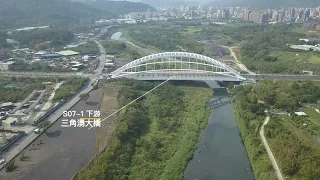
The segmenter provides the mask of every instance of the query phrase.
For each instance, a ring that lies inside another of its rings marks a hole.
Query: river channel
[[[211,110],[211,114],[209,118],[207,126],[201,131],[197,145],[197,148],[195,149],[193,158],[189,163],[185,171],[184,180],[255,180],[251,167],[249,159],[248,159],[246,150],[243,144],[242,144],[232,107],[231,100],[225,88],[221,88],[216,82],[206,82],[214,91],[214,96],[208,103]]]

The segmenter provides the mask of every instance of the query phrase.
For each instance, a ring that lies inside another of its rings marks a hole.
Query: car
[[[34,131],[35,134],[39,134],[41,131],[41,129],[40,128],[36,128]]]
[[[5,164],[5,158],[1,158],[0,160],[0,164],[1,166],[4,162]]]

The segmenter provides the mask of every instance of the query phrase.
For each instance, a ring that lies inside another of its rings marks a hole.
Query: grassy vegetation
[[[73,77],[68,79],[56,90],[55,95],[53,99],[54,100],[56,101],[61,100],[65,100],[69,97],[77,92],[88,80],[87,78]]]
[[[304,108],[303,111],[304,112],[306,113],[313,123],[314,123],[319,126],[320,126],[320,113],[316,112],[315,109],[308,107],[310,108]]]
[[[10,38],[17,40],[22,46],[31,47],[33,48],[37,43],[40,43],[46,41],[50,41],[51,43],[50,47],[59,47],[67,44],[73,41],[74,39],[74,35],[69,31],[65,30],[48,28],[43,28],[45,29],[37,29],[26,31],[14,31],[10,36]],[[46,48],[48,48],[47,47],[43,47]]]
[[[147,97],[136,102],[119,114],[117,127],[113,136],[109,142],[108,149],[98,156],[87,169],[77,175],[75,179],[79,180],[88,179],[107,179],[111,180],[132,179],[182,179],[184,170],[191,156],[196,144],[200,130],[205,127],[210,111],[205,108],[205,103],[212,95],[212,90],[206,88],[184,87],[178,87],[168,84],[160,87],[154,91]],[[141,82],[129,80],[125,80],[116,86],[122,86],[118,99],[120,106],[126,104],[141,94],[155,86],[156,83]]]
[[[131,46],[129,46],[124,43],[118,41],[112,40],[106,40],[102,42],[102,46],[103,45],[105,49],[107,54],[115,55],[119,57],[125,58],[129,60],[134,60],[140,58],[145,54],[135,48]]]
[[[320,55],[311,55],[309,59],[308,60],[309,63],[316,64],[320,64]]]
[[[95,42],[91,41],[90,41],[86,43],[77,47],[76,47],[69,49],[77,52],[78,52],[83,55],[90,54],[98,54],[99,52],[99,48]]]
[[[319,33],[315,33],[301,29],[300,25],[286,25],[283,24],[279,25],[247,25],[231,27],[226,25],[214,25],[211,27],[203,27],[201,35],[209,39],[212,37],[220,38],[220,44],[229,45],[238,45],[241,47],[239,59],[251,70],[262,73],[299,73],[303,70],[311,70],[316,73],[320,72],[320,66],[314,67],[313,64],[318,64],[320,60],[318,59],[319,52],[311,52],[300,50],[296,50],[289,48],[288,44],[307,44],[314,45],[320,42],[315,41],[306,43],[298,40],[301,38],[320,38]],[[295,55],[299,53],[299,57]]]
[[[259,117],[252,114],[244,115],[245,111],[241,104],[243,104],[237,100],[233,101],[233,106],[236,119],[239,130],[240,130],[242,139],[247,151],[250,162],[256,179],[259,180],[271,180],[276,179],[276,175],[273,168],[266,151],[262,143],[259,138],[259,129],[263,123],[264,119],[263,117]],[[248,128],[247,121],[251,121],[251,127]],[[238,95],[233,97],[237,98]]]
[[[179,46],[188,51],[200,54],[204,51],[203,45],[194,41],[190,39],[190,35],[195,33],[200,30],[195,28],[190,29],[190,26],[174,24],[175,23],[168,23],[152,24],[152,23],[147,25],[149,26],[141,25],[133,26],[126,30],[125,37],[129,40],[134,42],[138,45],[146,48],[157,49],[161,51],[182,51],[178,46]]]
[[[37,78],[39,79],[33,78],[29,78],[1,77],[0,80],[0,95],[1,93],[0,99],[0,103],[7,102],[11,102],[15,103],[21,101],[25,98],[34,90],[42,90],[46,88],[47,87],[41,83],[45,82],[49,82],[47,81],[55,82],[55,79],[49,78]]]
[[[281,112],[289,112],[291,115],[296,110],[302,107],[302,103],[314,103],[320,96],[320,89],[317,83],[307,82],[294,83],[284,82],[276,82],[264,81],[258,84],[239,87],[231,90],[232,100],[239,128],[245,145],[257,180],[263,180],[276,179],[269,159],[259,137],[259,131],[265,118],[264,109],[276,109]],[[309,119],[293,116],[273,116],[270,121],[265,130],[265,134],[268,140],[270,146],[285,177],[292,179],[320,179],[320,172],[318,168],[320,164],[320,145],[319,140],[320,136],[320,128]],[[302,123],[307,123],[309,127],[304,127]]]
[[[285,118],[281,119],[276,117],[272,119],[266,127],[265,134],[268,140],[269,144],[278,163],[284,176],[288,176],[291,178],[289,179],[298,180],[304,179],[308,180],[319,179],[320,177],[319,164],[320,166],[320,156],[319,152],[320,148],[320,143],[313,139],[311,135],[308,132],[308,128],[303,128],[302,123],[306,121],[297,117],[291,118]]]
[[[311,30],[308,28],[300,27],[296,27],[292,30],[295,32],[303,34],[312,35],[319,35],[319,32],[315,30]]]
[[[192,26],[188,26],[190,27],[186,27],[186,28],[182,34],[185,35],[194,35],[200,33],[202,30],[203,29],[198,27]]]
[[[5,165],[5,168],[6,172],[11,172],[17,169],[18,168],[15,164],[14,160],[13,160],[9,162]]]

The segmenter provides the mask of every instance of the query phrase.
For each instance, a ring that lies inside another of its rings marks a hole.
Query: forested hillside
[[[131,12],[144,12],[148,10],[149,9],[152,11],[156,10],[155,9],[149,5],[142,3],[138,2],[120,1],[95,1],[91,2],[84,3],[94,8],[102,10],[106,10],[109,12],[113,14],[119,15],[124,14]]]
[[[26,31],[17,31],[13,32],[10,36],[10,38],[17,40],[21,45],[33,48],[35,44],[46,41],[50,41],[53,47],[66,45],[74,40],[74,35],[69,31],[57,29],[45,28],[47,29],[37,29]]]
[[[9,28],[13,28],[26,26],[43,25],[67,25],[71,23],[79,23],[80,18],[84,18],[88,17],[93,18],[99,18],[104,16],[111,17],[111,14],[106,12],[89,7],[81,3],[73,2],[65,0],[10,0],[0,1],[0,10],[1,14],[0,19],[0,29]]]
[[[153,8],[151,6],[141,3],[136,3],[123,1],[109,2],[93,2],[89,4],[84,4],[79,2],[75,2],[67,0],[0,0],[0,10],[1,14],[0,19],[0,29],[6,29],[24,27],[29,26],[52,25],[65,26],[69,26],[75,24],[79,24],[81,19],[92,20],[98,20],[102,18],[110,18],[117,17],[122,14],[134,11],[147,11],[148,8]]]

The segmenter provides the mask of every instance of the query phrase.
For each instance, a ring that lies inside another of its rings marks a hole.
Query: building
[[[309,116],[305,113],[303,112],[296,112],[294,113],[298,116],[307,117]]]
[[[245,17],[243,17],[245,21],[249,21],[250,19],[249,20],[250,15],[250,11],[246,10],[248,11],[245,11],[244,16]]]
[[[40,58],[43,59],[50,59],[59,58],[62,56],[59,54],[43,54],[45,55],[41,55]]]
[[[222,13],[222,18],[225,19],[229,19],[230,18],[230,14],[229,9],[223,9],[221,13]]]
[[[2,103],[1,106],[0,111],[8,111],[14,108],[15,107],[13,103],[11,102],[5,102],[7,103]]]
[[[12,65],[16,62],[14,61],[7,61],[9,62],[1,63],[0,64],[0,71],[8,71],[10,67],[10,65]]]
[[[258,11],[256,11],[249,14],[249,21],[252,21],[259,24],[267,23],[268,22],[268,18],[267,14],[262,13]]]
[[[78,71],[82,69],[83,68],[83,64],[82,63],[78,63],[73,65],[72,65],[71,69],[74,71]]]
[[[5,50],[1,50],[0,48],[0,60],[7,58],[8,56]]]
[[[81,53],[70,50],[65,50],[63,51],[57,52],[57,54],[64,56],[71,56],[78,55]]]

